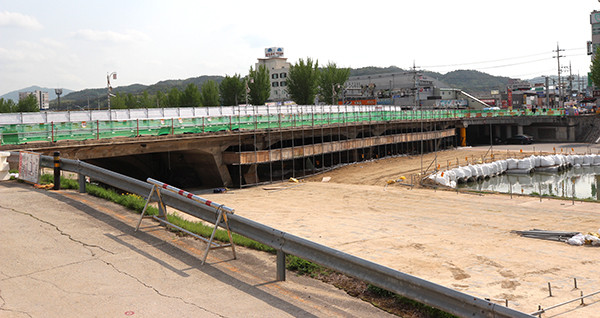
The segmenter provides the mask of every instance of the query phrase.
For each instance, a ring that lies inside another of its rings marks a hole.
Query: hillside
[[[11,98],[14,102],[18,102],[19,98],[19,92],[32,92],[37,90],[44,91],[49,93],[49,99],[51,100],[56,99],[56,96],[54,88],[49,88],[37,86],[32,86],[25,88],[13,91],[12,91],[1,96],[0,97],[6,100]],[[63,95],[61,96],[64,96],[75,91],[68,89],[63,89]]]
[[[485,96],[489,95],[491,90],[504,90],[508,83],[509,78],[505,77],[495,76],[474,70],[457,70],[443,74],[422,69],[421,73],[427,76],[448,84],[452,88],[458,88],[471,94],[478,96]],[[351,70],[350,76],[364,76],[387,73],[404,73],[409,71],[395,66],[385,67],[374,67],[370,66]]]
[[[156,94],[159,90],[165,93],[173,88],[177,88],[182,92],[188,84],[192,83],[200,87],[208,80],[212,80],[219,83],[223,80],[224,76],[208,76],[202,76],[180,80],[167,80],[158,82],[152,85],[132,84],[133,85],[115,87],[113,90],[113,94],[121,93],[124,94],[131,94],[135,95],[143,93],[145,91],[152,95]],[[106,103],[106,98],[107,92],[106,88],[97,88],[95,89],[87,89],[75,92],[65,95],[61,98],[61,106],[78,105],[87,105],[89,97],[89,103],[91,107],[99,102],[104,107]],[[56,106],[56,101],[52,101],[52,106]]]
[[[494,76],[489,74],[474,70],[456,70],[436,77],[434,74],[438,74],[440,73],[428,72],[423,72],[427,75],[436,78],[450,85],[454,88],[459,88],[464,91],[477,96],[489,96],[491,90],[505,90],[507,86],[509,78],[507,77]]]

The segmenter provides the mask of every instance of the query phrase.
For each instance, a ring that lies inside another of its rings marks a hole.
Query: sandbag
[[[551,156],[545,156],[540,158],[540,166],[543,167],[548,167],[556,165],[554,158]]]
[[[520,159],[522,160],[518,160],[517,167],[517,169],[523,169],[521,170],[532,169],[533,167],[531,160],[527,159]]]
[[[517,169],[518,167],[518,161],[517,159],[509,158],[511,159],[506,159],[507,164],[507,168],[508,170]]]
[[[578,234],[568,239],[567,242],[568,244],[573,245],[579,246],[584,245],[585,241],[585,237],[582,233],[578,233]]]

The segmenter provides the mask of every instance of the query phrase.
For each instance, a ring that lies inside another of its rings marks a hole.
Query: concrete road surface
[[[141,232],[133,232],[138,216],[117,205],[87,195],[69,191],[50,191],[33,189],[30,185],[9,181],[0,183],[0,317],[290,317],[386,317],[390,316],[369,304],[351,297],[336,288],[318,281],[288,273],[286,282],[275,282],[275,256],[237,247],[238,260],[231,260],[231,249],[212,250],[204,267],[200,263],[206,244],[188,237],[179,237],[149,220],[144,221]]]

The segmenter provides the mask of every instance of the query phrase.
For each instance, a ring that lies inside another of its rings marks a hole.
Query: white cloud
[[[82,29],[72,33],[72,36],[76,38],[94,42],[126,43],[135,42],[145,42],[150,40],[149,36],[142,32],[134,30],[128,30],[122,33],[111,31],[103,31],[87,29]]]
[[[44,27],[34,17],[15,12],[1,11],[0,14],[0,27],[14,27],[30,29],[41,29]]]

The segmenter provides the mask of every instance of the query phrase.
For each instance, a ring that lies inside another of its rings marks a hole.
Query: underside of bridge
[[[455,147],[457,143],[456,132],[456,120],[432,120],[423,122],[399,121],[297,127],[278,129],[262,129],[250,131],[232,131],[211,133],[124,138],[101,140],[67,141],[34,146],[22,149],[52,155],[54,151],[60,151],[63,158],[77,159],[142,180],[150,177],[185,189],[227,187],[241,187],[312,175],[341,165],[391,156],[412,155]]]

